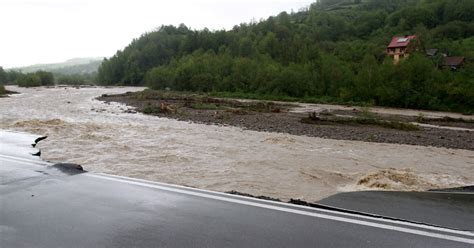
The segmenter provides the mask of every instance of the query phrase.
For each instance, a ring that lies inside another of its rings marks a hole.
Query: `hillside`
[[[474,60],[474,0],[396,0],[390,1],[368,0],[320,0],[304,10],[293,13],[284,12],[259,22],[241,24],[228,31],[192,30],[183,24],[177,27],[163,26],[132,41],[130,45],[102,63],[99,69],[98,82],[107,85],[147,85],[155,89],[169,88],[174,90],[216,92],[224,92],[228,95],[262,97],[274,99],[295,98],[308,101],[333,102],[355,102],[398,107],[461,111],[471,113],[474,109],[474,71],[472,63],[468,63],[454,73],[448,70],[438,70],[442,54],[465,57],[467,62]],[[410,57],[395,65],[385,56],[385,50],[393,36],[402,36],[415,34],[420,45]],[[423,52],[432,48],[438,49],[439,55],[429,58]]]
[[[23,67],[14,68],[10,69],[20,71],[24,73],[28,73],[35,72],[40,70],[54,73],[55,74],[73,75],[74,74],[89,74],[97,72],[98,68],[101,64],[102,58],[97,57],[93,58],[76,58],[65,61],[66,62],[47,64],[40,64]]]

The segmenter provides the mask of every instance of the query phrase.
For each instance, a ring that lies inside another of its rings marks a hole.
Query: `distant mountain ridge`
[[[71,75],[74,74],[87,74],[96,73],[104,57],[88,57],[86,58],[76,58],[70,59],[64,62],[57,63],[43,64],[38,64],[29,66],[13,68],[9,70],[16,70],[20,71],[24,73],[34,72],[40,70],[51,72],[57,74]]]

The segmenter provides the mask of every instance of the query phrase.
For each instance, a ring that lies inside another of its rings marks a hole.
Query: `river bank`
[[[22,88],[7,86],[7,89],[21,93],[0,99],[0,129],[20,131],[49,137],[38,144],[45,161],[79,163],[88,171],[112,174],[224,192],[233,190],[254,195],[263,195],[284,200],[301,199],[311,203],[339,192],[363,190],[425,190],[435,188],[449,188],[474,184],[474,151],[463,149],[451,149],[439,147],[327,139],[282,133],[253,131],[231,126],[208,125],[136,113],[136,108],[113,102],[107,103],[94,99],[104,94],[111,95],[144,90],[141,88],[124,87],[106,88],[99,87],[91,88],[57,87],[53,88]]]
[[[460,149],[474,150],[474,120],[446,116],[436,117],[420,115],[414,116],[397,114],[377,113],[365,108],[339,109],[332,109],[321,107],[312,109],[306,104],[306,112],[301,111],[301,106],[297,104],[278,102],[230,100],[189,93],[165,92],[147,90],[143,92],[132,92],[116,95],[102,95],[98,100],[109,102],[117,102],[134,107],[137,111],[151,115],[198,123],[213,125],[235,126],[248,130],[283,133],[341,140],[353,140],[370,142],[403,144],[442,147]]]

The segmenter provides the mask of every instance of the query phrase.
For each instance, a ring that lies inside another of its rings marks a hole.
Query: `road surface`
[[[183,187],[122,177],[84,172],[72,165],[54,165],[27,154],[36,152],[25,141],[32,137],[2,132],[0,146],[0,247],[474,247],[474,232],[455,228],[372,217],[360,214],[299,206]]]

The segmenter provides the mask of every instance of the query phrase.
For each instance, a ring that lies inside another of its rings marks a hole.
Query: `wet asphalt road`
[[[402,221],[388,220],[330,210],[317,209],[255,199],[164,184],[107,175],[86,173],[69,166],[54,166],[37,158],[25,156],[14,156],[15,151],[23,154],[34,151],[26,145],[15,144],[14,140],[1,135],[0,154],[0,247],[474,247],[474,232],[456,230],[456,223],[436,223],[441,227]],[[469,212],[458,212],[453,218],[464,218],[468,228],[473,214]],[[392,196],[381,194],[380,198],[380,202],[389,201]],[[347,201],[365,201],[362,197]],[[466,207],[472,207],[472,201],[467,200]],[[424,211],[420,206],[413,211]],[[328,200],[325,204],[337,204]],[[443,211],[442,205],[435,211]],[[389,214],[379,210],[378,214]],[[412,217],[401,215],[397,217]],[[346,200],[333,200],[341,202]]]
[[[340,193],[322,200],[318,203],[342,209],[348,209],[354,211],[389,217],[396,219],[401,219],[438,226],[448,227],[453,229],[474,231],[474,192],[468,192],[459,193],[455,192],[446,193],[440,192],[400,192],[378,191],[371,191],[367,192],[358,192]]]

